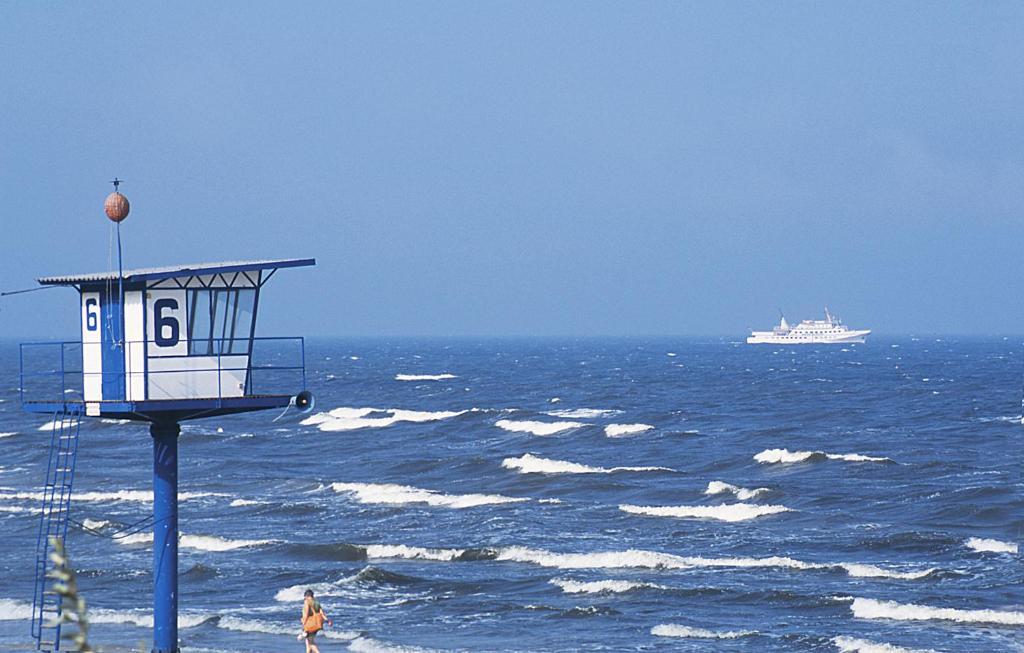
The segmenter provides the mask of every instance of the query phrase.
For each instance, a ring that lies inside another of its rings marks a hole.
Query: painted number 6
[[[180,327],[178,319],[172,315],[162,315],[165,309],[176,311],[179,307],[178,300],[170,298],[157,299],[154,306],[155,344],[160,347],[172,347],[178,344],[180,337]],[[164,328],[170,329],[170,335],[165,335]]]
[[[97,307],[98,303],[96,299],[92,298],[88,298],[85,303],[86,319],[86,329],[89,331],[96,331],[98,326],[98,316]]]

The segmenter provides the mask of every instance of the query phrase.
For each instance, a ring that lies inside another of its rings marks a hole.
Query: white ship
[[[836,344],[863,343],[871,330],[852,330],[831,314],[826,306],[824,320],[804,320],[792,328],[782,314],[780,324],[769,331],[752,331],[747,340],[747,344]]]

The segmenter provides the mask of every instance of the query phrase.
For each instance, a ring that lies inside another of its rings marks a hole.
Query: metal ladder
[[[82,408],[65,406],[63,410],[55,412],[49,452],[49,460],[38,533],[35,564],[35,583],[31,629],[38,649],[42,651],[60,651],[60,638],[61,596],[46,587],[48,583],[47,573],[50,568],[50,538],[56,538],[64,543],[68,527],[68,517],[76,460]]]

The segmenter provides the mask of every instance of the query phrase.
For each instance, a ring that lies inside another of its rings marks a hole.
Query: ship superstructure
[[[825,307],[825,320],[804,320],[795,326],[790,326],[784,315],[781,316],[780,323],[770,331],[752,331],[747,340],[747,344],[836,344],[865,343],[866,336],[870,334],[870,330],[854,330],[843,324],[841,320],[830,313],[829,309]]]

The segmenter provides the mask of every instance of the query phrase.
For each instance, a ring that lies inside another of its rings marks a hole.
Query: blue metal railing
[[[123,398],[103,398],[117,401],[171,398],[166,390],[157,392],[161,380],[182,382],[186,377],[191,383],[208,388],[191,398],[216,399],[262,395],[291,395],[306,387],[305,346],[303,337],[259,337],[245,340],[247,350],[237,351],[238,339],[214,338],[203,341],[211,343],[212,353],[196,354],[153,355],[155,341],[130,341],[117,346],[113,354],[123,360],[123,371],[103,373],[102,368],[86,372],[84,358],[87,348],[98,348],[95,366],[99,366],[100,356],[109,356],[110,344],[69,341],[21,343],[19,353],[19,390],[21,402],[41,402],[79,405],[84,401],[87,384],[103,386],[103,377],[113,375],[124,380],[121,391]],[[225,385],[229,380],[240,384],[237,388]],[[152,369],[155,363],[166,369]]]

